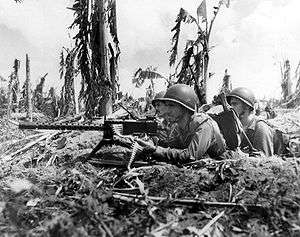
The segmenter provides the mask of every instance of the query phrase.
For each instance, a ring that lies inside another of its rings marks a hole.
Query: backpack
[[[241,142],[240,131],[236,121],[232,110],[227,110],[217,114],[207,114],[215,121],[216,121],[224,138],[226,142],[227,148],[230,150],[234,150],[239,147]],[[282,156],[285,155],[291,155],[291,147],[295,142],[291,144],[291,141],[294,141],[297,136],[293,136],[284,132],[279,128],[264,120],[261,119],[256,122],[262,121],[264,122],[273,129],[273,144],[274,154]]]
[[[259,120],[257,120],[257,122],[262,121],[267,124],[267,125],[273,129],[273,144],[274,154],[282,156],[285,155],[290,155],[290,141],[294,136],[291,135],[286,133],[279,128],[265,120],[261,119]]]
[[[234,111],[232,110],[227,110],[217,114],[208,114],[218,125],[223,136],[226,142],[226,145],[229,150],[234,150],[240,146],[241,139],[239,133],[240,135],[240,131],[234,116]]]

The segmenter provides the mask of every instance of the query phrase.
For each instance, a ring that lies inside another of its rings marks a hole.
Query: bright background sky
[[[212,31],[210,45],[215,47],[211,50],[209,71],[215,73],[209,82],[208,89],[209,98],[216,94],[220,86],[226,67],[231,76],[233,87],[244,86],[251,88],[259,98],[268,97],[279,97],[281,92],[280,81],[280,63],[286,58],[290,59],[292,79],[300,58],[300,0],[232,0],[229,8],[223,6],[218,15]],[[22,4],[17,4],[12,0],[0,0],[0,75],[7,77],[11,73],[14,59],[21,59],[20,77],[22,84],[25,78],[25,53],[29,54],[31,61],[31,78],[34,87],[39,82],[39,78],[48,72],[46,80],[46,87],[54,86],[59,91],[62,83],[59,79],[59,54],[63,46],[70,47],[72,42],[68,35],[67,27],[73,22],[73,12],[65,8],[72,5],[74,0],[24,0]],[[170,30],[175,24],[175,20],[181,6],[195,16],[197,7],[201,4],[201,0],[117,0],[117,15],[118,31],[121,51],[119,68],[121,89],[137,96],[142,96],[146,93],[144,89],[135,89],[131,83],[133,73],[140,67],[155,66],[161,74],[168,76],[170,71],[168,64],[169,55],[168,51],[171,47],[171,39],[173,34]],[[182,43],[187,39],[194,39],[195,28],[183,24]],[[213,0],[207,0],[208,8],[208,13],[212,13]],[[161,88],[160,82],[155,86],[158,92]]]

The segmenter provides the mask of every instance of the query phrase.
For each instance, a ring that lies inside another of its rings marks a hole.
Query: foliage
[[[13,71],[14,70],[10,77],[12,81],[11,88],[13,93],[12,94],[12,103],[14,103],[18,109],[19,103],[20,83],[19,78],[20,60],[16,59],[14,61]]]
[[[1,209],[0,222],[2,227],[0,233],[16,234],[21,232],[29,236],[159,236],[193,236],[199,232],[219,213],[224,211],[224,215],[215,224],[219,229],[218,235],[214,234],[214,228],[208,229],[207,236],[248,236],[251,232],[258,236],[298,236],[300,224],[298,214],[300,209],[299,190],[299,175],[294,168],[294,162],[274,157],[267,159],[246,157],[242,155],[229,160],[218,161],[211,159],[204,159],[190,167],[178,167],[162,163],[134,169],[130,171],[124,168],[113,168],[95,167],[88,163],[75,162],[75,157],[66,155],[79,148],[67,146],[65,155],[58,154],[50,144],[44,148],[51,149],[52,157],[56,157],[56,162],[48,166],[51,155],[36,154],[31,160],[41,159],[39,164],[28,167],[6,164],[2,165],[3,178],[0,184],[1,194]],[[117,146],[103,148],[100,152],[102,158],[129,159],[130,153],[128,149]],[[238,203],[241,208],[218,206],[212,207],[204,205],[205,202],[218,203]],[[176,205],[175,199],[198,201],[199,204]],[[116,199],[116,192],[124,194],[125,200]],[[51,144],[57,144],[62,138],[57,137]],[[162,200],[158,201],[151,200],[151,195]],[[70,136],[66,141],[71,142],[74,138]],[[252,208],[247,208],[246,204],[252,204]],[[134,192],[133,198],[126,198]],[[65,159],[69,163],[62,163]]]
[[[54,88],[52,87],[51,87],[48,92],[47,96],[44,99],[43,113],[47,115],[47,116],[51,118],[55,118],[59,116],[61,108],[59,106],[59,100],[58,96],[57,96]]]
[[[281,84],[282,90],[283,100],[286,101],[291,94],[291,88],[290,71],[290,64],[289,60],[285,60],[283,66],[281,66],[281,72],[282,80]]]
[[[64,76],[64,84],[61,93],[61,103],[62,107],[61,110],[61,114],[62,116],[73,115],[76,113],[75,90],[74,85],[74,78],[77,76],[78,72],[77,68],[75,67],[76,51],[75,49],[70,50],[70,49],[63,48],[60,55],[60,76],[61,80]],[[67,56],[64,56],[64,52],[66,52]]]
[[[138,69],[134,74],[132,81],[133,85],[134,83],[136,87],[139,88],[144,84],[145,80],[150,79],[148,80],[154,81],[152,80],[162,78],[166,80],[167,80],[166,78],[159,73],[157,72],[157,68],[150,66],[144,70],[141,68]]]
[[[224,213],[206,232],[204,236],[299,236],[300,232],[300,189],[299,164],[294,157],[250,157],[246,154],[239,152],[228,153],[228,159],[220,160],[205,158],[179,167],[152,160],[144,166],[136,167],[134,162],[129,171],[127,166],[132,154],[132,149],[118,145],[103,146],[95,158],[85,162],[81,161],[99,141],[99,132],[68,131],[59,133],[48,139],[35,144],[32,148],[12,157],[12,159],[0,163],[0,198],[0,236],[168,236],[195,236],[201,233],[219,213]],[[31,135],[37,136],[37,131],[22,131],[3,118],[0,122],[0,154],[10,154],[36,140]],[[299,125],[299,117],[295,109],[294,113],[284,113],[280,120],[283,126],[288,126],[294,134],[298,134]],[[119,160],[124,166],[100,166],[99,161],[112,161],[117,165]],[[149,157],[140,156],[134,161],[148,161]]]
[[[226,96],[232,89],[232,85],[230,79],[230,74],[229,76],[228,72],[226,68],[225,73],[223,79],[222,87],[220,93],[224,93]]]
[[[45,80],[48,73],[47,73],[42,77],[40,78],[40,82],[39,82],[34,90],[32,99],[33,101],[33,105],[37,110],[41,111],[43,107],[44,101],[44,97],[43,93]]]
[[[73,7],[71,8],[74,12],[75,18],[70,28],[78,28],[78,34],[74,37],[75,41],[75,49],[78,61],[78,69],[80,70],[82,78],[82,86],[80,94],[84,101],[86,109],[86,115],[90,117],[98,114],[101,106],[105,106],[106,100],[112,93],[115,89],[116,71],[116,67],[118,59],[120,53],[116,27],[115,1],[113,0],[104,1],[84,0],[75,0]],[[109,51],[111,56],[109,60],[110,64],[108,68],[107,68],[99,49],[101,46],[103,34],[99,26],[101,21],[106,18],[106,14],[108,14],[108,22],[114,45],[116,52],[113,49],[112,44],[104,45]],[[107,4],[108,8],[104,12],[100,12],[102,9],[101,4]]]
[[[220,0],[218,6],[214,7],[213,17],[209,24],[208,22],[206,12],[206,0],[203,0],[202,4],[198,7],[197,12],[197,19],[187,12],[185,9],[181,8],[177,16],[176,23],[174,27],[171,31],[175,33],[172,38],[172,47],[170,51],[169,65],[171,66],[175,65],[178,54],[178,43],[179,43],[181,27],[182,23],[191,24],[196,25],[198,33],[196,39],[187,41],[185,47],[183,55],[176,66],[174,75],[177,79],[177,83],[184,83],[190,85],[194,85],[197,94],[201,103],[206,103],[206,85],[210,46],[209,45],[210,36],[213,24],[221,6],[226,2]],[[180,65],[181,67],[179,71]]]
[[[295,71],[295,79],[297,80],[296,87],[296,91],[300,91],[300,62],[299,62]]]
[[[7,96],[7,92],[4,88],[0,87],[0,116],[4,115],[5,112],[7,107],[8,100]]]

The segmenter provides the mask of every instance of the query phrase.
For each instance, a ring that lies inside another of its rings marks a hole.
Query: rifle
[[[232,111],[233,117],[236,123],[237,127],[239,131],[239,133],[243,134],[244,138],[245,138],[250,150],[250,154],[253,155],[255,155],[255,151],[256,153],[257,151],[253,146],[247,135],[244,130],[240,120],[235,112],[232,108],[228,103],[226,99],[225,93],[224,92],[219,95],[224,111]],[[240,141],[239,142],[240,144]]]
[[[105,117],[103,124],[95,125],[86,125],[73,123],[61,124],[38,123],[24,122],[18,124],[19,129],[36,129],[59,130],[71,130],[94,131],[103,131],[103,137],[101,141],[94,147],[92,151],[84,161],[86,161],[93,157],[100,148],[104,145],[110,145],[114,144],[119,145],[125,145],[118,140],[114,139],[114,135],[128,135],[147,134],[151,136],[157,135],[158,125],[157,121],[153,118],[148,117],[144,119],[131,120],[113,119],[106,119]]]

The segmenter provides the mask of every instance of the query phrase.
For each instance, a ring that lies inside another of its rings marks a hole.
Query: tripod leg
[[[131,143],[127,143],[120,141],[116,139],[113,139],[103,138],[93,149],[89,155],[82,161],[85,162],[92,158],[102,147],[102,146],[106,145],[110,145],[114,144],[115,145],[124,146],[128,148],[132,147],[131,146]]]
[[[85,158],[83,162],[85,162],[89,160],[91,158],[96,154],[96,152],[100,150],[102,146],[107,145],[112,143],[111,139],[102,139],[93,149],[89,155]]]

